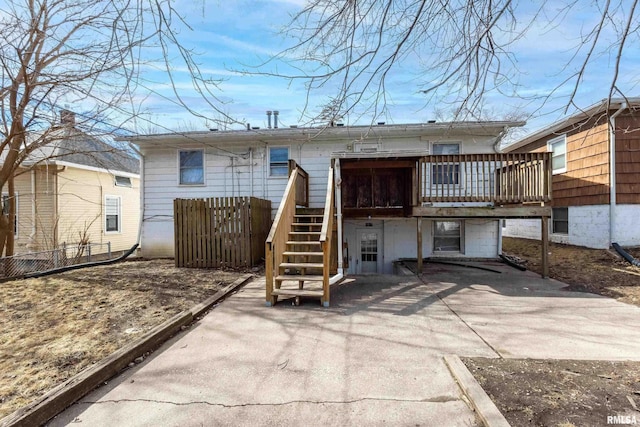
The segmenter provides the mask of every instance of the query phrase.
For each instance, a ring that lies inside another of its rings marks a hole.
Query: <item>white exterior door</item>
[[[382,269],[382,255],[381,251],[382,247],[382,233],[380,229],[373,229],[359,229],[357,233],[358,243],[357,274],[370,274],[381,273]]]

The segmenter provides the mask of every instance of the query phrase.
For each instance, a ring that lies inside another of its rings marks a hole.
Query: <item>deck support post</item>
[[[541,243],[541,256],[542,274],[542,278],[548,278],[549,274],[548,256],[549,246],[549,217],[541,217]]]
[[[420,276],[422,275],[423,264],[422,241],[422,217],[417,217],[417,275]]]

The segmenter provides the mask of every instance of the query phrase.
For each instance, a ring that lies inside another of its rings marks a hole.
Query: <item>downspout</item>
[[[504,137],[507,133],[509,129],[509,127],[508,126],[504,126],[503,130],[497,135],[496,139],[493,144],[493,148],[495,153],[501,153],[500,146],[501,143]]]
[[[37,248],[36,245],[37,223],[36,217],[37,213],[36,206],[36,170],[32,168],[31,173],[31,233],[29,236],[29,241],[27,245],[28,250],[32,251]]]
[[[253,148],[249,148],[249,152],[250,170],[250,196],[253,197],[254,195],[254,180],[253,159]]]
[[[625,110],[628,106],[626,102],[622,102],[619,109],[610,116],[609,121],[609,140],[610,144],[609,149],[610,153],[610,168],[609,172],[610,178],[610,195],[609,212],[610,222],[609,239],[609,246],[613,243],[615,232],[615,215],[617,195],[616,192],[616,176],[615,135],[615,118]]]
[[[335,159],[334,165],[335,193],[337,229],[338,249],[338,267],[337,271],[338,275],[342,276],[344,275],[343,256],[343,233],[342,214],[341,191],[341,172],[339,159]]]
[[[136,245],[140,245],[141,241],[141,237],[144,215],[145,204],[144,201],[144,168],[145,164],[144,159],[144,155],[130,142],[128,142],[129,147],[135,152],[137,153],[140,158],[140,176],[139,180],[140,194],[140,201],[138,234],[137,236]]]

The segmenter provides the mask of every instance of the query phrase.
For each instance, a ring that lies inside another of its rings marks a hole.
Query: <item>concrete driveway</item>
[[[561,291],[562,283],[495,263],[488,266],[497,272],[455,266],[431,264],[422,280],[409,276],[366,276],[351,278],[332,289],[331,307],[325,310],[314,300],[297,307],[283,301],[271,309],[264,306],[263,277],[250,283],[185,332],[174,338],[142,363],[95,391],[54,419],[50,425],[84,424],[93,426],[222,425],[422,425],[474,426],[478,424],[441,357],[447,353],[461,356],[614,359],[640,360],[640,308],[588,294]]]

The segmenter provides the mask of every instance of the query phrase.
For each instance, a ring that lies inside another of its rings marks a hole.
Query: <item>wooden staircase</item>
[[[320,237],[324,213],[323,209],[305,208],[297,208],[286,243],[286,250],[283,254],[284,261],[278,265],[278,273],[275,279],[275,289],[272,291],[272,295],[296,298],[296,306],[299,302],[301,297],[323,297],[323,278],[324,256],[321,245]]]
[[[289,180],[265,244],[265,274],[266,306],[275,306],[279,297],[294,298],[297,305],[302,297],[318,297],[322,306],[329,307],[331,283],[341,279],[342,275],[330,276],[332,260],[337,260],[337,252],[331,250],[336,241],[332,238],[335,212],[334,176],[333,167],[329,168],[324,208],[309,209],[308,174],[291,159]]]

